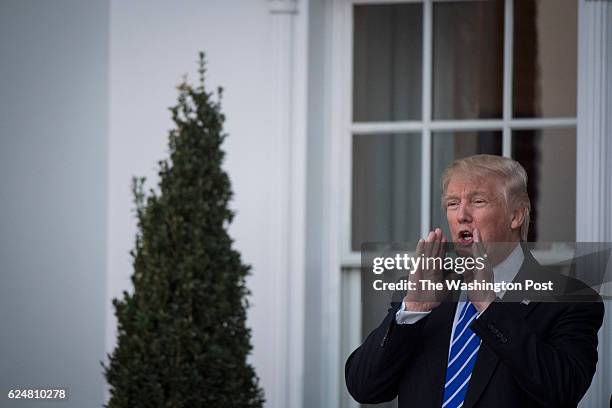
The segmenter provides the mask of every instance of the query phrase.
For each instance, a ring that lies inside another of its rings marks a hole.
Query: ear
[[[520,206],[522,207],[518,207],[512,211],[511,226],[511,230],[519,229],[523,223],[525,216],[526,211],[524,207]]]

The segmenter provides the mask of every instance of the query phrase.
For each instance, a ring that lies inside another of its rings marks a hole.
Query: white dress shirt
[[[494,282],[498,283],[503,282],[509,283],[513,281],[521,267],[524,260],[524,255],[520,244],[517,244],[513,251],[501,262],[497,265],[493,267]],[[405,302],[402,300],[402,304],[396,315],[396,324],[414,324],[432,312],[430,311],[425,312],[409,311],[405,310]],[[453,337],[453,333],[460,313],[467,298],[467,294],[463,291],[460,295],[454,318],[451,334],[451,340]],[[501,298],[505,295],[505,291],[499,291],[496,295]],[[477,317],[481,314],[479,313]]]

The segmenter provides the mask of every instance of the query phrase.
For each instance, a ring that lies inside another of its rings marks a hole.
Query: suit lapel
[[[497,355],[489,348],[485,344],[481,344],[468,388],[463,407],[466,408],[472,408],[476,403],[489,382],[499,362]],[[531,301],[528,292],[509,294],[504,300],[510,309],[509,313],[520,314],[526,319],[531,312],[538,304],[538,302]],[[524,250],[525,258],[524,262],[513,282],[523,281],[526,275],[531,273],[540,266],[528,250]]]

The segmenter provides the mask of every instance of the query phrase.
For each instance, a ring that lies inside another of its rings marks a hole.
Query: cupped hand
[[[422,288],[421,281],[426,280],[436,283],[443,281],[443,272],[441,268],[431,267],[429,269],[425,263],[425,259],[443,257],[445,253],[445,243],[448,241],[439,227],[434,230],[429,232],[428,236],[424,239],[420,239],[417,245],[415,257],[422,257],[421,265],[414,272],[410,274],[409,281],[415,283],[414,290],[409,289],[404,299],[406,311],[425,312],[430,311],[437,307],[441,304],[440,300],[443,294],[438,291]]]

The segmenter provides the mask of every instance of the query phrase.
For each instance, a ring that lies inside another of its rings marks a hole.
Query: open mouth
[[[459,242],[463,244],[469,244],[473,243],[473,235],[471,231],[467,230],[464,230],[459,232]]]

